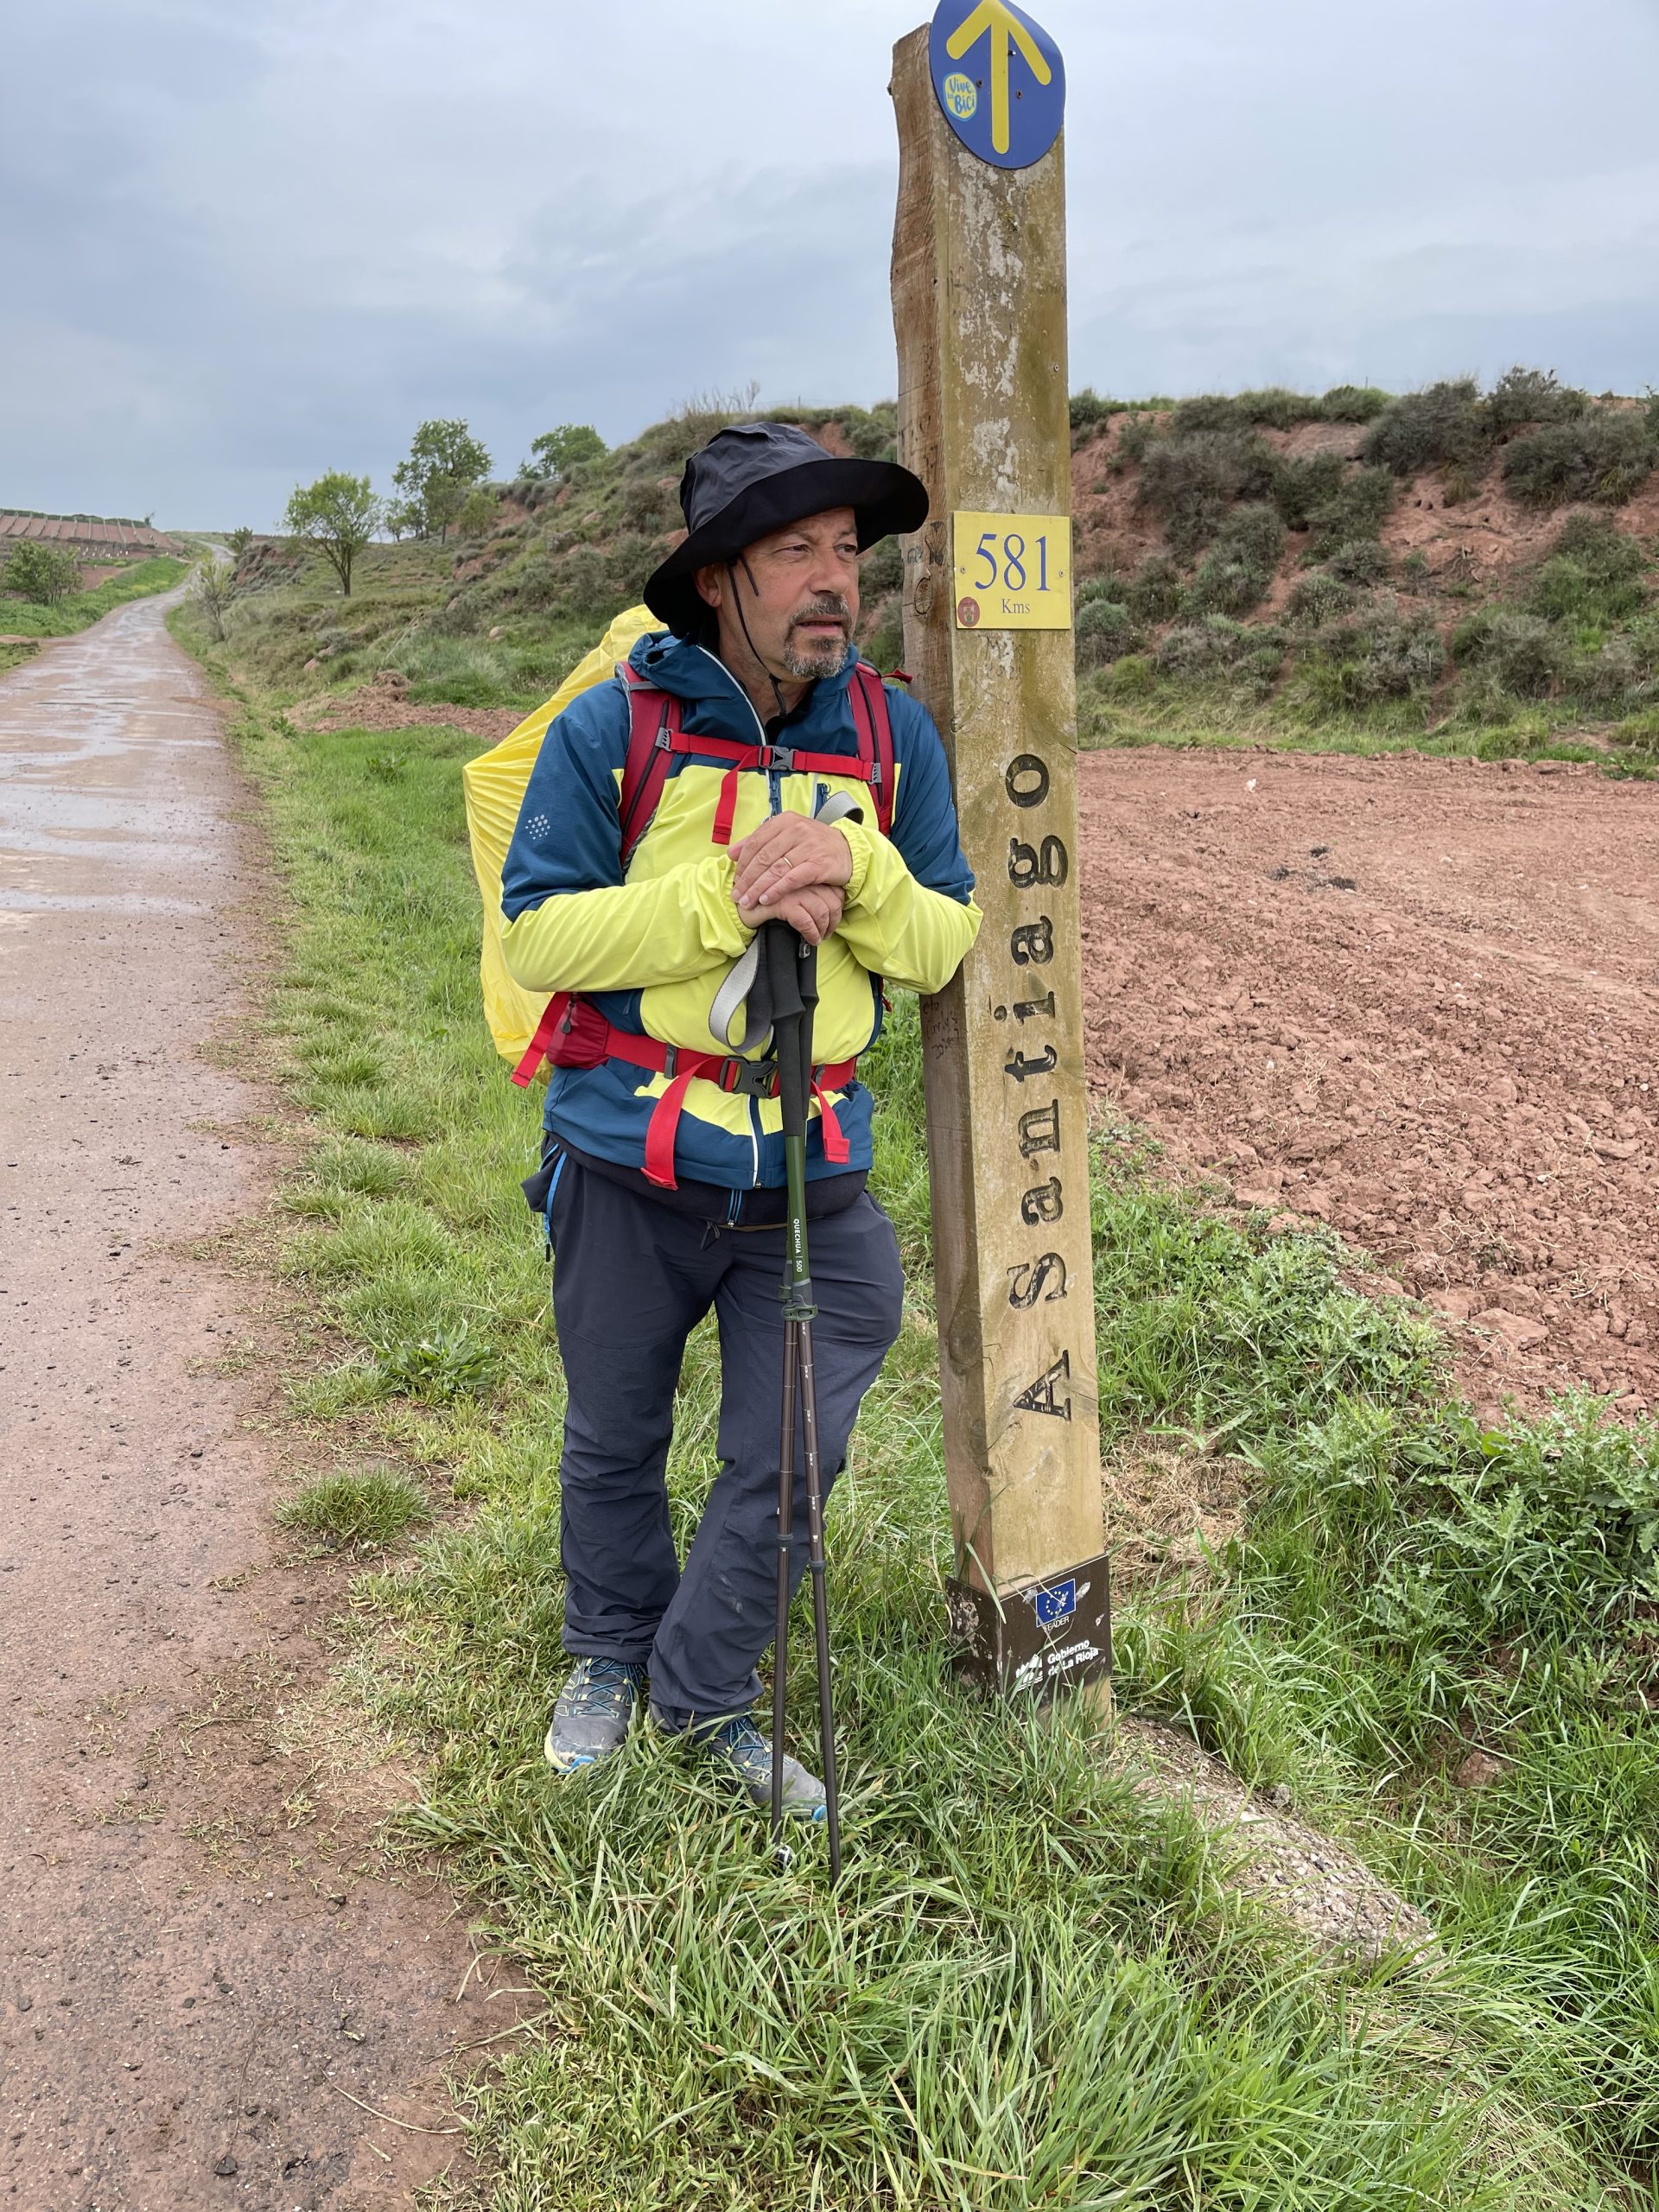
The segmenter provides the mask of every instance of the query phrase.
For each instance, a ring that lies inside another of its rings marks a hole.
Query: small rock
[[[1461,1789],[1472,1790],[1485,1787],[1502,1775],[1502,1764],[1483,1751],[1472,1750],[1460,1762],[1452,1777],[1454,1786]]]
[[[1272,1785],[1266,1793],[1269,1802],[1280,1810],[1288,1809],[1293,1802],[1293,1794],[1290,1785],[1282,1782]]]
[[[215,2162],[213,2171],[217,2177],[227,2178],[234,2177],[239,2171],[238,2161],[233,2157],[226,2153]]]
[[[1496,1306],[1472,1316],[1476,1326],[1490,1330],[1499,1337],[1512,1351],[1525,1351],[1535,1348],[1548,1340],[1548,1330],[1541,1323]]]

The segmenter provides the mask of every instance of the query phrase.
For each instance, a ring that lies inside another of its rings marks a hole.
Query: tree
[[[499,499],[486,486],[480,486],[469,493],[455,519],[459,532],[464,537],[477,537],[486,536],[493,525],[499,509]]]
[[[43,606],[54,605],[80,589],[80,570],[74,556],[64,548],[33,539],[22,539],[14,549],[3,573],[5,588],[33,603]]]
[[[400,542],[404,537],[420,535],[423,524],[423,517],[418,503],[411,499],[394,499],[386,503],[384,516],[384,525],[394,542]]]
[[[531,459],[523,465],[520,474],[563,480],[575,466],[603,457],[608,449],[595,430],[588,424],[564,423],[531,441]]]
[[[239,526],[227,533],[227,544],[233,556],[238,561],[252,544],[254,533],[250,526]]]
[[[233,579],[233,563],[218,561],[212,554],[195,571],[191,581],[191,595],[200,608],[212,643],[226,642],[225,614],[238,593]]]
[[[341,472],[328,472],[308,486],[296,486],[285,511],[284,525],[290,535],[318,545],[340,579],[342,596],[350,596],[353,569],[357,556],[372,539],[382,521],[382,505],[372,492],[368,476],[354,477]]]
[[[464,419],[435,419],[423,423],[416,432],[410,454],[393,472],[393,481],[420,514],[423,533],[444,537],[473,486],[490,473],[491,457],[480,442],[473,437]]]

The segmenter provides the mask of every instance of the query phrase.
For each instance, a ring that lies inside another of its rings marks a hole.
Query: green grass
[[[73,594],[54,606],[43,607],[9,596],[0,596],[0,632],[41,638],[65,637],[88,626],[117,607],[131,600],[169,590],[188,574],[190,563],[170,556],[156,556],[134,564],[93,589]]]
[[[1555,760],[1594,764],[1611,776],[1647,779],[1655,772],[1656,743],[1646,721],[1611,734],[1587,732],[1536,702],[1512,701],[1495,720],[1437,712],[1405,698],[1351,712],[1319,712],[1289,699],[1266,700],[1245,685],[1140,683],[1138,660],[1080,682],[1078,701],[1079,743],[1085,750],[1160,747],[1235,750],[1262,747],[1294,753],[1372,756],[1401,753],[1480,760]]]
[[[1251,1471],[1245,1532],[1203,1579],[1137,1589],[1117,1610],[1118,1690],[1125,1704],[1176,1722],[1353,1843],[1435,1920],[1440,1955],[1368,1969],[1320,1956],[1225,1885],[1226,1855],[1180,1808],[1136,1794],[1077,1706],[982,1705],[955,1688],[942,1650],[938,1580],[946,1553],[915,1009],[904,1004],[875,1054],[879,1187],[898,1225],[911,1283],[906,1328],[868,1402],[830,1513],[832,1627],[846,1781],[848,1880],[832,1903],[810,1838],[787,1872],[682,1748],[642,1735],[626,1758],[571,1786],[555,1783],[538,1758],[547,1703],[562,1673],[556,1465],[562,1390],[541,1244],[516,1186],[536,1152],[537,1105],[512,1087],[483,1031],[457,770],[472,743],[443,729],[297,734],[255,702],[239,727],[293,905],[272,1015],[316,1149],[291,1188],[285,1264],[309,1308],[356,1349],[294,1382],[296,1409],[408,1456],[475,1510],[425,1542],[405,1571],[365,1580],[351,1674],[362,1696],[426,1754],[426,1793],[411,1832],[445,1848],[546,2013],[474,2090],[468,2110],[500,2212],[1365,2212],[1655,2204],[1638,2171],[1659,2157],[1659,1952],[1652,1860],[1659,1764],[1649,1712],[1659,1491],[1654,1435],[1609,1426],[1588,1406],[1498,1435],[1445,1396],[1438,1338],[1414,1308],[1355,1293],[1334,1241],[1224,1223],[1166,1187],[1130,1129],[1102,1131],[1094,1199],[1101,1370],[1109,1450],[1151,1433]],[[690,1346],[670,1476],[676,1527],[689,1533],[714,1465],[715,1348],[703,1332]],[[1498,1757],[1502,1779],[1471,1796],[1447,1779],[1471,1740]],[[798,1638],[791,1710],[809,1713],[810,1656]],[[451,1373],[424,1388],[421,1350]],[[394,791],[370,763],[400,755]]]
[[[330,1544],[375,1548],[387,1547],[413,1526],[431,1517],[425,1493],[406,1478],[382,1468],[354,1473],[340,1472],[322,1478],[304,1487],[276,1510],[279,1525],[319,1535]]]

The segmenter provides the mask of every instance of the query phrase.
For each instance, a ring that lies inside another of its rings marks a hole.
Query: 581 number
[[[1007,589],[1017,593],[1027,588],[1028,577],[1027,539],[1016,531],[1003,535],[988,530],[981,536],[974,558],[989,572],[974,580],[976,589],[988,592],[1001,583]],[[1048,592],[1048,539],[1046,535],[1036,539],[1038,580],[1035,588],[1039,593]]]

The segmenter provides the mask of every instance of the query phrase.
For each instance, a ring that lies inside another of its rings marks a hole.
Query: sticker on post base
[[[956,594],[956,624],[958,628],[1068,630],[1072,626],[1071,567],[1071,523],[1070,516],[957,512],[953,518],[953,558]]]
[[[930,67],[937,97],[951,130],[971,153],[991,165],[1010,170],[1029,167],[1049,152],[1060,131],[1065,110],[1065,69],[1059,50],[1047,33],[1013,0],[939,0],[930,31]]]
[[[1109,1561],[1104,1554],[1057,1575],[991,1592],[964,1579],[947,1581],[946,1593],[957,1669],[966,1679],[986,1688],[1007,1692],[1031,1690],[1106,1677],[1111,1671],[1111,1641]]]

